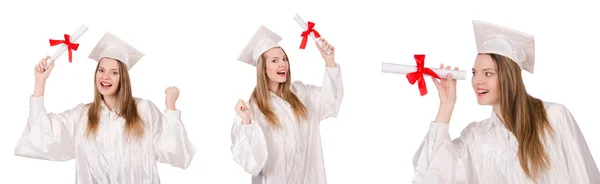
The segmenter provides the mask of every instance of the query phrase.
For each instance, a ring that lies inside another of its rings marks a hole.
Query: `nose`
[[[104,72],[103,74],[102,72],[101,79],[105,79],[106,80],[111,79],[109,77],[109,75],[110,77],[109,72]]]
[[[476,85],[481,85],[485,83],[485,81],[481,75],[475,75],[472,80],[474,81],[472,82]]]

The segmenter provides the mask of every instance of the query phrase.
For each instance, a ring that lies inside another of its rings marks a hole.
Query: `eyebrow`
[[[272,59],[276,59],[281,58],[277,56],[273,56],[275,57],[272,57]],[[287,58],[287,55],[284,55],[283,58]]]
[[[490,68],[486,68],[482,70],[485,71],[489,71],[487,70],[496,71],[494,69]],[[476,71],[473,67],[472,70],[472,71]]]
[[[111,69],[108,71],[117,70],[118,72],[118,69]],[[101,67],[98,68],[100,69],[104,69],[107,70],[105,68]]]

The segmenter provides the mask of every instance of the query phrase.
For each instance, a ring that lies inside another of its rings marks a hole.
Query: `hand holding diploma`
[[[387,73],[406,74],[409,81],[412,84],[419,82],[419,87],[421,96],[427,95],[427,91],[423,77],[425,75],[436,78],[443,78],[447,77],[460,80],[464,80],[466,77],[466,72],[464,71],[445,69],[442,68],[438,69],[432,68],[428,68],[424,67],[424,61],[425,55],[421,54],[415,54],[414,57],[417,63],[417,66],[413,66],[397,64],[387,63],[382,63],[382,72]]]
[[[72,50],[77,50],[79,45],[79,44],[75,43],[88,29],[87,25],[82,25],[75,33],[71,35],[65,34],[64,36],[64,40],[56,40],[50,39],[50,46],[54,46],[59,45],[61,46],[47,59],[46,60],[46,70],[50,65],[50,61],[56,60],[58,58],[66,51],[68,50],[69,56],[69,62],[72,62]]]

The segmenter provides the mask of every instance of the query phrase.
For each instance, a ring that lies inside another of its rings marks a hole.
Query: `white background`
[[[234,162],[230,149],[230,129],[235,114],[233,107],[239,98],[247,100],[255,84],[255,68],[237,61],[237,57],[258,26],[264,24],[284,38],[281,43],[290,57],[293,79],[320,85],[324,62],[311,41],[303,51],[299,49],[301,29],[292,18],[298,12],[306,21],[315,21],[317,30],[337,48],[336,60],[341,66],[345,89],[345,96],[338,118],[325,120],[321,127],[328,182],[333,184],[350,183],[409,183],[413,174],[412,158],[427,130],[429,121],[434,120],[438,107],[437,91],[428,77],[429,94],[421,98],[417,86],[410,85],[404,75],[381,73],[381,61],[414,65],[413,53],[426,53],[426,67],[437,67],[442,62],[469,72],[475,59],[476,51],[471,21],[477,19],[510,27],[535,35],[536,43],[536,63],[534,75],[523,73],[528,93],[541,99],[565,104],[577,120],[596,160],[600,160],[598,108],[600,101],[597,90],[599,60],[597,55],[600,41],[597,6],[578,1],[545,4],[510,1],[497,2],[481,1],[423,2],[419,3],[362,1],[358,3],[322,1],[185,1],[173,1],[169,4],[144,1],[51,1],[3,1],[0,6],[0,51],[2,55],[1,123],[0,172],[5,183],[73,183],[75,178],[75,161],[53,162],[13,156],[14,148],[27,120],[29,109],[29,98],[33,91],[34,81],[33,69],[42,57],[53,52],[55,48],[48,45],[48,39],[61,39],[64,33],[72,34],[82,23],[91,28],[77,42],[82,45],[74,54],[74,61],[69,64],[66,51],[58,60],[46,86],[45,101],[47,112],[61,112],[92,100],[95,62],[86,57],[107,29],[147,54],[131,71],[134,96],[152,100],[159,108],[164,109],[164,89],[173,84],[182,90],[176,107],[182,110],[182,118],[198,151],[188,170],[182,170],[163,164],[159,166],[162,183],[250,183],[250,177]],[[468,123],[488,118],[492,108],[477,105],[468,74],[467,79],[458,83],[458,100],[451,122],[450,134],[454,139]]]

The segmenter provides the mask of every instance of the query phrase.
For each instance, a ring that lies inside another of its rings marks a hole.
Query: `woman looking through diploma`
[[[36,83],[33,95],[30,100],[30,115],[26,126],[15,149],[15,154],[19,156],[46,160],[61,161],[76,159],[76,184],[108,183],[154,184],[160,183],[156,165],[156,161],[169,164],[176,167],[187,168],[195,153],[195,147],[188,139],[186,131],[180,119],[180,111],[176,109],[175,103],[179,95],[179,90],[174,87],[170,87],[165,90],[167,107],[164,116],[151,101],[133,97],[128,70],[145,55],[110,33],[106,33],[91,53],[90,58],[98,62],[94,79],[94,102],[87,104],[80,104],[74,108],[61,113],[47,113],[44,106],[44,95],[45,82],[53,68],[55,61],[50,62],[50,67],[46,70],[46,63],[44,58],[35,68]]]
[[[288,58],[285,52],[277,43],[282,39],[266,27],[261,26],[246,47],[238,59],[243,62],[253,65],[257,70],[257,82],[248,104],[240,99],[235,107],[237,114],[233,123],[231,134],[232,143],[231,148],[235,161],[247,172],[253,176],[252,183],[268,184],[283,183],[308,183],[317,184],[326,182],[319,128],[319,122],[330,117],[337,117],[343,96],[343,89],[340,68],[334,61],[335,48],[322,39],[323,47],[317,45],[326,65],[322,87],[305,84],[299,81],[291,82],[291,71]],[[331,54],[326,54],[325,50],[332,50]]]
[[[533,73],[534,63],[534,41],[533,36],[511,29],[480,21],[473,21],[478,52],[473,69],[472,85],[479,105],[490,105],[494,108],[491,117],[485,120],[471,123],[463,130],[459,138],[451,140],[448,133],[449,123],[456,99],[456,81],[451,79],[433,80],[439,91],[440,105],[436,121],[431,123],[428,133],[414,157],[415,174],[412,183],[554,183],[560,184],[569,183],[586,184],[600,182],[600,174],[588,148],[585,140],[574,118],[566,107],[557,103],[543,101],[527,94],[521,75],[521,69]]]

